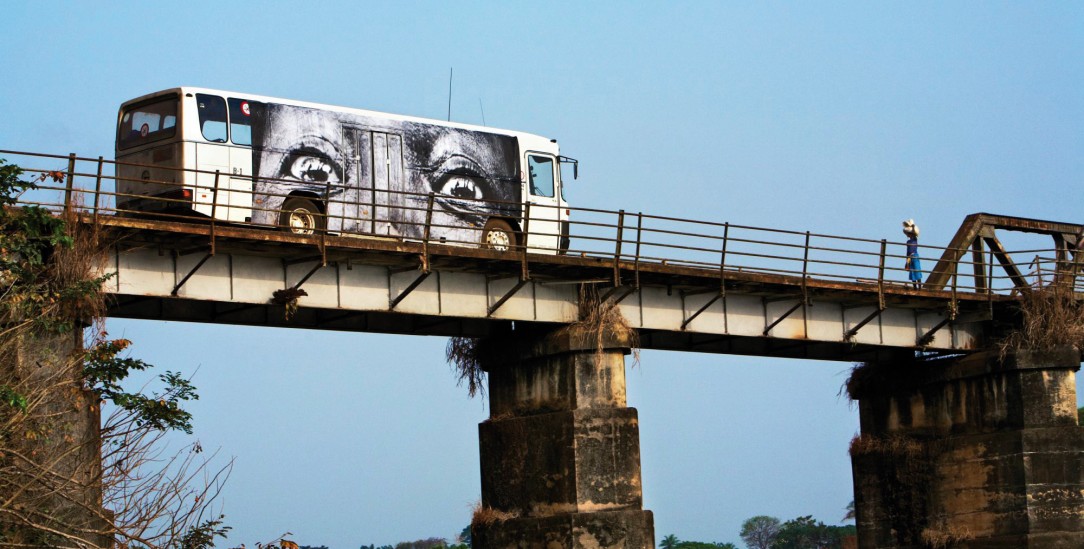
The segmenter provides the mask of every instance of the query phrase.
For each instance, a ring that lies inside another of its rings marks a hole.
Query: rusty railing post
[[[423,245],[422,268],[423,272],[427,273],[430,271],[429,244],[431,233],[431,224],[434,201],[434,192],[428,192],[426,218],[423,233]]]
[[[70,153],[69,155],[66,178],[65,185],[65,189],[64,210],[66,213],[71,211],[72,207],[73,185],[75,175],[76,153]]]
[[[951,302],[950,309],[950,319],[955,319],[958,310],[957,293],[957,286],[958,272],[954,272],[952,280]]]
[[[642,212],[637,212],[637,220],[636,242],[634,263],[635,279],[634,283],[636,288],[639,289],[640,285],[640,272],[639,268],[640,264],[641,246],[642,224],[643,216]]]
[[[621,285],[620,276],[620,262],[623,234],[623,230],[625,211],[623,210],[619,210],[618,215],[617,230],[615,248],[613,263],[613,271],[614,287],[617,287]]]
[[[531,202],[525,199],[523,211],[523,221],[521,249],[521,281],[529,280],[529,268],[527,256],[528,250],[531,213]]]
[[[725,280],[725,270],[729,228],[729,222],[725,222],[724,227],[723,242],[721,247],[721,251],[719,268],[720,288],[719,290],[720,296],[725,296],[726,291]]]
[[[805,238],[803,262],[802,277],[802,284],[803,302],[807,305],[809,305],[808,289],[807,281],[808,277],[808,263],[810,239],[810,231],[805,231]]]
[[[216,169],[215,173],[212,203],[212,208],[210,224],[210,235],[211,255],[214,255],[216,243],[216,228],[217,222],[216,217],[219,198],[219,187],[220,171]]]
[[[883,311],[885,308],[884,285],[884,277],[886,257],[887,243],[886,239],[882,239],[879,258],[878,281],[878,287],[879,309]]]
[[[529,200],[525,200],[523,210],[522,236],[521,243],[525,251],[526,250],[529,240],[530,231],[529,231],[531,215],[530,213],[531,209],[531,203]]]
[[[98,224],[98,218],[101,188],[102,177],[104,158],[99,155],[97,167],[93,207],[93,222],[96,228]]]

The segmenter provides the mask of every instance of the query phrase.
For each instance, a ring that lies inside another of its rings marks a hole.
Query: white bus
[[[533,252],[560,253],[568,248],[568,205],[563,197],[560,163],[576,161],[560,156],[557,141],[526,133],[202,88],[180,87],[148,94],[123,103],[119,110],[116,146],[117,174],[117,209],[121,212],[178,212],[215,218],[223,221],[270,226],[301,234],[323,232],[387,236],[421,240],[428,225],[431,239],[456,244],[475,243],[502,251],[525,245]]]

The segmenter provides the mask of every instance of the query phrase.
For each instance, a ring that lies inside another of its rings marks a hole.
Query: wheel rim
[[[288,222],[291,232],[299,234],[313,234],[316,222],[315,217],[308,209],[302,208],[297,208],[289,211]]]
[[[497,229],[495,230],[489,230],[486,235],[486,243],[493,249],[500,251],[506,251],[510,248],[511,240],[507,232]]]

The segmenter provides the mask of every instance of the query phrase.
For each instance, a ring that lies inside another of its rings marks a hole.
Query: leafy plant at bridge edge
[[[169,371],[158,377],[164,388],[152,393],[128,392],[120,385],[130,373],[151,368],[140,360],[120,357],[130,344],[126,339],[109,340],[101,326],[106,304],[100,287],[109,277],[97,275],[106,250],[96,228],[78,223],[74,208],[58,216],[42,207],[18,204],[19,197],[46,182],[64,183],[65,173],[54,171],[23,180],[24,171],[0,158],[0,320],[0,485],[0,544],[63,547],[209,547],[229,530],[211,509],[233,464],[211,472],[205,459],[196,459],[201,450],[197,442],[171,456],[162,455],[161,437],[171,429],[192,433],[191,416],[181,405],[198,397],[193,386],[180,375]],[[113,409],[103,426],[100,417],[103,402]],[[84,341],[84,326],[95,326]]]

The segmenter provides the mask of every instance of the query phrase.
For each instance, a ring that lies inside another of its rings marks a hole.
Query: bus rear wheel
[[[500,219],[489,219],[483,228],[481,241],[484,248],[500,251],[510,251],[516,246],[517,242],[516,236],[509,223]]]
[[[312,200],[298,197],[289,197],[283,203],[279,221],[279,225],[282,230],[295,234],[310,235],[325,229],[325,219],[316,205]]]

